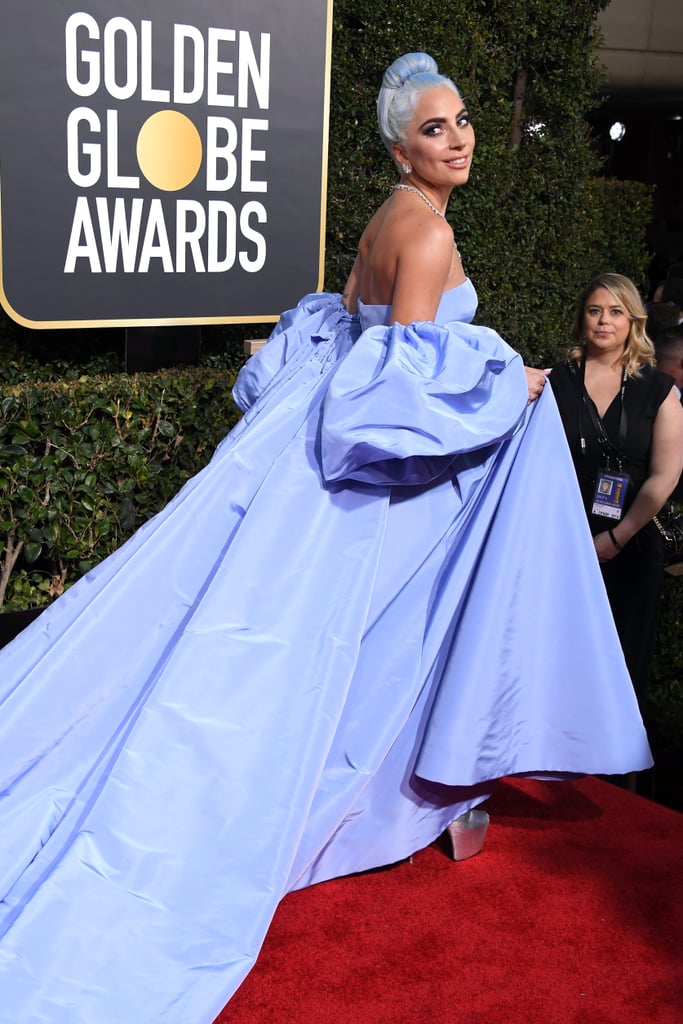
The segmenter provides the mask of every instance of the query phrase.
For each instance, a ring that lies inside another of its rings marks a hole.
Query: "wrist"
[[[618,552],[622,552],[624,544],[615,536],[614,530],[610,527],[607,532],[612,543]]]

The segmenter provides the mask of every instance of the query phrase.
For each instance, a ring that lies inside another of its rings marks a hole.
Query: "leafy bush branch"
[[[208,461],[218,441],[236,421],[237,413],[231,398],[232,377],[220,370],[204,368],[133,376],[119,374],[62,381],[27,380],[5,386],[2,394],[0,432],[0,605],[10,608],[45,604],[122,543]]]

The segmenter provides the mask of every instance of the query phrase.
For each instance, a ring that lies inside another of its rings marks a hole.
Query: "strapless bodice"
[[[477,306],[477,298],[476,291],[470,279],[466,278],[462,283],[443,293],[434,319],[436,323],[442,324],[450,321],[471,322],[475,314]],[[388,324],[391,309],[391,305],[380,305],[366,304],[359,300],[358,309],[363,331],[373,326]]]

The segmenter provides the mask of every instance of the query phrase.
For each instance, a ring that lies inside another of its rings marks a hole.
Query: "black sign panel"
[[[103,0],[76,5],[75,0],[23,0],[4,12],[0,44],[0,300],[12,318],[33,327],[193,323],[272,320],[306,293],[322,286],[331,0]]]

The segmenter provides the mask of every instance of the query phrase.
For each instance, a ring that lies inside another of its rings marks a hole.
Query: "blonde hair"
[[[584,336],[584,317],[589,298],[599,289],[604,289],[610,292],[625,309],[629,317],[631,324],[621,361],[628,375],[632,377],[638,376],[644,366],[656,364],[654,346],[646,331],[647,312],[637,288],[629,278],[615,273],[602,273],[593,278],[586,287],[578,303],[572,329],[573,344],[568,348],[567,357],[570,361],[579,362],[584,358],[586,342]]]

